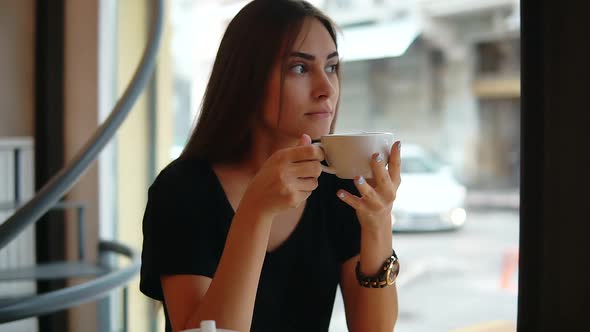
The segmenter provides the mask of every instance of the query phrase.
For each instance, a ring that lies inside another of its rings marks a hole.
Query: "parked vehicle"
[[[404,143],[401,150],[402,167],[401,172],[402,181],[397,193],[392,212],[393,216],[393,222],[392,227],[393,231],[423,231],[452,230],[460,228],[465,224],[467,217],[465,208],[466,188],[455,179],[449,166],[442,164],[421,146]]]

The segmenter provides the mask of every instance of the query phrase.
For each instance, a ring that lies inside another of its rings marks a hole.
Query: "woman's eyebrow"
[[[314,55],[302,52],[291,52],[290,56],[292,57],[296,57],[305,59],[311,61],[313,61],[317,58]],[[330,59],[339,55],[337,51],[331,53],[325,58]]]
[[[335,51],[331,53],[327,56],[327,59],[330,59],[334,57],[338,57],[339,55],[340,54],[336,51]]]

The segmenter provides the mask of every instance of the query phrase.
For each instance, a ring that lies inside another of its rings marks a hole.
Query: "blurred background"
[[[400,313],[396,331],[515,331],[517,303],[520,141],[520,39],[519,0],[317,0],[311,2],[326,12],[340,28],[339,51],[342,61],[342,97],[336,132],[389,130],[403,143],[402,184],[394,209],[394,246],[402,263],[399,287]],[[57,38],[38,29],[44,18],[56,12],[38,0],[0,0],[0,223],[14,212],[15,202],[24,201],[77,152],[112,109],[137,66],[147,40],[150,8],[145,0],[57,1],[62,9],[55,19],[63,28]],[[160,170],[180,153],[194,124],[220,39],[229,21],[248,1],[239,0],[166,0],[164,31],[156,71],[125,123],[91,169],[63,200],[71,205],[55,209],[0,252],[0,298],[24,296],[83,282],[90,277],[71,277],[49,283],[3,279],[1,273],[53,259],[71,261],[79,259],[80,243],[86,250],[85,260],[98,264],[102,260],[96,248],[99,239],[113,239],[141,250],[141,222],[148,187]],[[163,331],[163,314],[160,306],[139,293],[137,276],[124,291],[114,291],[108,298],[54,314],[0,325],[0,331],[93,331]],[[39,89],[54,89],[50,84],[39,88],[39,71],[52,62],[40,63],[39,40],[47,40],[46,50],[58,49],[63,62],[55,81],[61,99],[39,99]],[[347,332],[341,296],[337,296],[330,332]],[[42,116],[58,109],[60,122],[56,124]],[[55,130],[53,134],[39,135],[42,126]],[[113,262],[124,266],[124,259]]]

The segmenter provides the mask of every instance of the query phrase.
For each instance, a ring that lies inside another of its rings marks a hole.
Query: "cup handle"
[[[323,165],[324,164],[320,164],[323,171],[330,174],[336,174],[336,170],[332,167]],[[312,144],[321,148],[324,152],[325,155],[325,151],[321,143],[322,142],[314,142]],[[326,162],[327,164],[327,160],[326,158]]]

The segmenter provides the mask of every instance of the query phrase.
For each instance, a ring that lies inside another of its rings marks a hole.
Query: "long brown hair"
[[[230,22],[222,39],[205,93],[198,122],[183,151],[180,158],[197,158],[206,160],[212,163],[230,163],[242,161],[252,146],[252,126],[263,104],[270,75],[273,67],[279,57],[285,58],[302,28],[304,19],[309,17],[317,19],[325,26],[337,46],[337,41],[334,23],[317,8],[305,1],[291,0],[254,0],[243,8]],[[279,54],[281,50],[285,50],[283,54]]]

